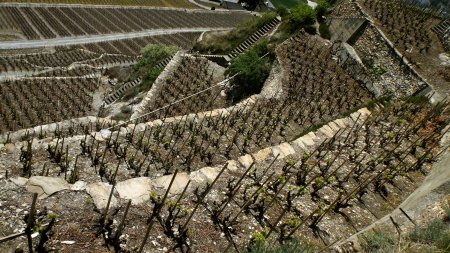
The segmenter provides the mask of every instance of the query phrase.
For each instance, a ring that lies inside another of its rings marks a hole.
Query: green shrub
[[[262,15],[261,17],[253,18],[242,23],[232,30],[228,32],[224,33],[214,33],[204,36],[203,40],[199,42],[194,45],[194,50],[198,51],[202,53],[213,54],[227,54],[229,53],[240,44],[245,41],[248,37],[254,33],[277,16],[277,13],[271,12]]]
[[[130,114],[119,113],[110,118],[117,121],[125,121],[129,119],[130,118]]]
[[[291,240],[286,242],[282,245],[273,246],[273,244],[266,243],[264,244],[256,244],[252,246],[248,253],[310,253],[315,252],[313,246],[301,241],[297,240]]]
[[[368,233],[364,235],[365,239],[365,243],[364,247],[366,252],[392,252],[395,244],[396,244],[396,239],[393,235],[380,230],[375,230],[375,231]]]
[[[123,105],[120,109],[121,113],[128,114],[132,112],[132,108],[130,106],[126,105],[124,107]]]
[[[328,0],[319,0],[315,9],[316,15],[318,19],[320,19],[326,14],[329,7],[329,5]]]
[[[290,22],[293,27],[300,27],[309,26],[314,24],[316,20],[316,12],[309,5],[305,3],[301,3],[291,11],[291,16],[290,14],[289,20]]]
[[[450,252],[450,230],[448,225],[443,221],[439,219],[435,219],[425,227],[416,228],[415,230],[410,233],[409,237],[411,241],[427,244],[432,244],[438,248],[447,251],[445,252]]]
[[[407,98],[406,99],[407,102],[419,105],[427,104],[429,101],[427,97],[425,96],[411,96]]]
[[[136,72],[141,76],[145,78],[148,74],[150,69],[154,68],[158,64],[163,60],[169,57],[177,52],[180,48],[173,46],[169,46],[158,44],[149,44],[141,50],[142,57],[141,58],[134,67]]]
[[[231,76],[238,75],[231,81],[232,87],[229,93],[229,98],[233,103],[237,102],[246,97],[260,92],[265,80],[269,74],[270,70],[270,57],[259,58],[268,52],[267,45],[268,41],[264,40],[257,44],[245,53],[232,60],[229,67],[225,73]]]
[[[329,28],[326,24],[322,22],[321,24],[320,22],[319,28],[319,32],[321,36],[322,37],[329,40],[331,39],[331,34]]]
[[[138,95],[139,93],[139,89],[136,87],[126,90],[123,94],[122,92],[121,99],[122,101],[126,101]]]

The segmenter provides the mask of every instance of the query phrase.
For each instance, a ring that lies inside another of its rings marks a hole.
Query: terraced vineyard
[[[232,27],[238,23],[250,18],[251,16],[245,13],[239,12],[187,11],[183,10],[169,9],[165,10],[155,9],[119,8],[83,8],[61,7],[26,7],[0,6],[0,12],[3,20],[0,24],[0,30],[15,30],[21,32],[28,40],[45,39],[49,39],[58,37],[81,36],[116,33],[135,32],[153,29],[160,29],[206,27],[227,28]]]
[[[54,78],[34,79],[25,79],[18,81],[7,81],[0,83],[0,106],[1,110],[0,115],[0,132],[13,131],[33,126],[75,118],[89,115],[92,109],[92,97],[94,92],[100,87],[97,79],[87,78],[76,78],[70,78],[58,79]]]
[[[369,11],[377,20],[353,31],[346,42],[327,40],[312,32],[313,27],[291,31],[289,19],[279,17],[242,38],[242,27],[229,33],[222,31],[210,34],[245,41],[227,55],[203,55],[190,49],[205,35],[198,32],[163,32],[185,28],[228,28],[252,17],[244,12],[86,6],[5,4],[0,6],[0,32],[25,36],[14,49],[2,51],[0,61],[0,252],[98,252],[248,252],[299,243],[292,252],[367,252],[363,245],[382,250],[368,235],[369,231],[386,227],[401,239],[396,248],[401,248],[404,234],[442,216],[448,207],[450,103],[447,97],[428,83],[394,48],[406,53],[411,46],[427,57],[433,49],[433,35],[425,31],[433,18],[394,1],[339,1],[329,15],[342,18],[352,14],[364,19]],[[75,45],[49,44],[46,48],[26,49],[20,43],[51,41],[76,39],[118,33],[118,40],[87,40]],[[187,1],[151,1],[129,0],[116,2],[97,0],[89,4],[189,6]],[[404,245],[405,252],[419,245],[435,250],[430,241]],[[258,91],[243,94],[238,101],[233,94],[242,87]],[[149,37],[140,32],[161,30],[165,31]],[[448,232],[447,220],[443,232]]]
[[[113,0],[79,0],[75,1],[71,0],[30,0],[32,1],[26,0],[20,0],[14,2],[31,3],[37,3],[60,4],[71,4],[94,5],[107,5],[130,6],[140,6],[163,7],[188,8],[195,8],[198,6],[193,5],[186,0],[153,0],[149,1],[139,0],[119,0],[121,1],[116,0],[112,1]],[[0,2],[4,2],[8,3],[11,1],[2,0]]]
[[[425,14],[416,8],[405,3],[394,1],[361,1],[364,7],[371,11],[376,19],[378,19],[391,38],[394,44],[402,51],[413,50],[419,51],[421,53],[426,53],[432,45],[431,30],[427,27],[431,27],[439,23],[438,19],[429,14]]]
[[[139,55],[142,48],[149,44],[156,44],[173,45],[187,50],[191,49],[194,44],[196,40],[200,35],[200,33],[176,33],[178,34],[167,35],[153,36],[141,37],[133,39],[127,39],[108,42],[92,43],[87,44],[79,46],[80,47],[93,52],[105,53],[114,54],[135,55]]]

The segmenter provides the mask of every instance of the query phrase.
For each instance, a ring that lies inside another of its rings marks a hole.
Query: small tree
[[[145,78],[147,73],[152,71],[148,71],[153,68],[164,59],[176,53],[180,48],[173,46],[169,46],[158,44],[149,44],[141,50],[142,57],[135,66],[135,70],[142,76]]]
[[[316,13],[309,5],[305,3],[301,3],[291,11],[290,20],[291,25],[295,27],[295,28],[307,26],[312,25],[315,23],[316,19]]]
[[[270,57],[259,58],[268,52],[267,45],[267,41],[263,41],[258,43],[247,52],[234,59],[227,70],[227,74],[231,76],[238,74],[232,81],[232,87],[229,93],[229,98],[232,102],[236,102],[247,96],[260,92],[262,86],[270,71]]]
[[[329,5],[328,0],[319,0],[318,3],[318,4],[315,9],[317,17],[320,21],[322,19],[322,15],[323,16],[326,14],[329,7]]]

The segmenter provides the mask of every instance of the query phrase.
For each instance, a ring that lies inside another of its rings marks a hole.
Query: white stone
[[[323,134],[327,137],[330,138],[334,136],[334,131],[327,125],[325,125],[323,126],[317,131]]]
[[[351,114],[350,113],[350,117],[354,122],[358,120],[358,122],[360,122],[363,116],[363,114],[358,111],[356,112],[355,112]]]
[[[238,158],[238,162],[244,167],[246,168],[250,167],[253,162],[253,157],[252,159],[251,155],[247,154]]]
[[[347,121],[346,121],[342,119],[337,119],[334,121],[340,128],[343,128],[347,127]]]
[[[38,193],[40,199],[46,198],[47,197],[57,192],[69,189],[69,184],[62,178],[49,177],[39,176],[32,176],[28,181],[26,187],[27,191],[31,192]]]
[[[94,202],[94,204],[98,209],[102,209],[106,208],[106,207],[108,200],[112,187],[112,186],[106,183],[101,182],[97,182],[97,183],[90,184],[86,187],[86,191],[92,198]],[[110,206],[111,207],[115,207],[119,204],[115,196],[113,195],[111,199]]]
[[[111,135],[111,131],[107,129],[102,129],[100,132],[101,136],[105,139],[109,138]]]
[[[367,116],[371,114],[370,110],[369,110],[366,108],[362,108],[357,111],[361,113],[365,116]]]
[[[23,177],[19,177],[15,178],[10,178],[11,182],[12,182],[17,185],[20,186],[24,186],[28,181],[28,179]]]
[[[255,161],[263,161],[267,159],[272,153],[272,149],[270,148],[271,147],[267,148],[260,150],[257,152],[253,154],[253,159],[254,157]]]
[[[298,140],[302,142],[303,142],[306,147],[313,146],[315,143],[313,139],[308,135],[307,135],[300,137]]]
[[[272,152],[274,157],[275,157],[278,155],[279,155],[278,159],[282,159],[290,155],[295,154],[295,150],[290,144],[286,142],[272,148]]]
[[[7,143],[9,144],[5,144],[3,148],[3,150],[7,153],[13,153],[16,149],[15,145],[11,143]]]
[[[140,177],[136,178],[129,179],[118,183],[117,182],[116,189],[119,194],[120,198],[128,199],[132,199],[132,204],[140,204],[145,202],[150,199],[150,194],[153,189],[152,182],[150,178],[146,177]]]
[[[301,152],[307,150],[307,146],[305,144],[302,140],[303,139],[299,138],[297,139],[293,141],[292,141],[291,145],[292,145],[296,152]]]
[[[205,167],[199,170],[199,171],[202,175],[206,182],[210,182],[209,183],[213,182],[218,175],[220,171],[223,168],[209,167]]]
[[[234,160],[229,160],[228,162],[227,160],[228,167],[227,165],[227,170],[231,171],[235,171],[239,170],[239,164]]]
[[[75,184],[70,185],[70,190],[77,191],[81,191],[86,189],[87,185],[87,183],[83,181],[78,181],[74,183]]]
[[[189,180],[189,176],[185,173],[178,173],[176,176],[172,186],[169,192],[171,194],[179,194],[182,192]],[[163,190],[166,191],[169,186],[171,180],[173,176],[174,175],[166,175],[168,176],[164,176],[154,179],[153,182],[155,187]]]
[[[327,125],[335,132],[339,131],[341,128],[333,121],[334,122],[331,122]]]

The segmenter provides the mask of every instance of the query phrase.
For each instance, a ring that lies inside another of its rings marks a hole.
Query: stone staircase
[[[270,31],[277,25],[281,22],[281,17],[278,16],[257,31],[246,40],[237,47],[229,54],[228,54],[226,58],[232,59],[236,57],[240,54],[244,52],[254,44],[262,37],[264,36]]]
[[[105,97],[104,101],[106,105],[108,105],[114,102],[118,99],[120,98],[120,97],[125,91],[134,87],[141,83],[141,78],[139,78],[132,81],[124,83],[122,86],[110,94]]]
[[[104,101],[105,104],[108,105],[112,104],[114,102],[119,99],[122,94],[126,91],[134,87],[135,87],[141,83],[142,79],[140,77],[136,79],[128,82],[127,82],[122,85],[117,89],[108,95],[105,96]],[[166,58],[159,63],[154,67],[157,69],[164,69],[166,65],[170,62],[173,57],[174,56],[169,56],[171,57]]]
[[[437,25],[432,28],[432,29],[438,36],[442,42],[444,47],[447,51],[450,50],[450,19],[445,19]]]

